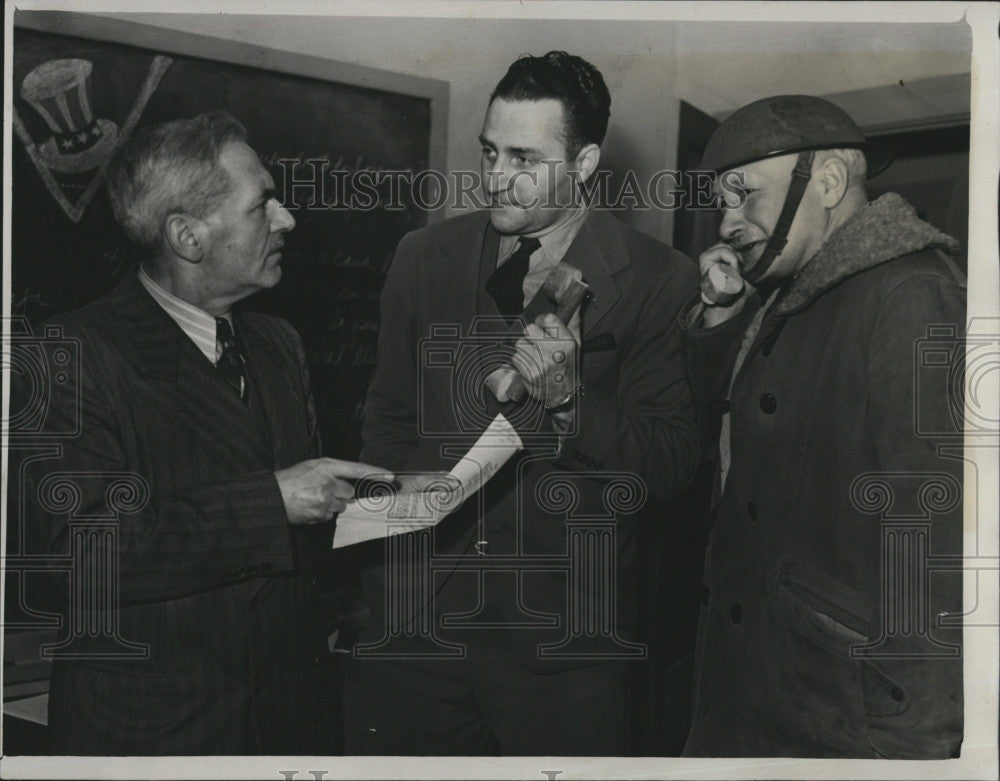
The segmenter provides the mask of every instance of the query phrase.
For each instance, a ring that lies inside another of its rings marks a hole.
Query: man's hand
[[[577,388],[576,358],[580,335],[566,326],[553,313],[540,316],[525,328],[524,336],[516,342],[512,363],[524,380],[529,393],[535,399],[541,401],[546,408],[557,406]]]
[[[711,327],[727,321],[740,312],[753,288],[741,278],[739,270],[739,257],[731,247],[724,243],[719,243],[702,253],[698,259],[702,276],[702,299],[706,306],[704,313],[704,323],[706,327]]]
[[[319,458],[304,461],[287,468],[276,471],[275,474],[289,521],[293,524],[307,524],[327,521],[345,508],[347,503],[354,495],[354,487],[347,480],[375,476],[390,482],[395,477],[385,470],[365,464],[328,458]]]

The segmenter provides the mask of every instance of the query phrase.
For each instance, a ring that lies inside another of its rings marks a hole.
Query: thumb
[[[721,264],[730,267],[738,272],[740,259],[736,252],[728,244],[720,242],[702,253],[699,257],[699,264],[701,272],[704,274],[710,267]]]
[[[394,475],[391,471],[367,464],[330,458],[325,460],[332,475],[336,477],[350,479],[359,479],[367,477],[377,477],[381,480],[390,481],[394,480]]]

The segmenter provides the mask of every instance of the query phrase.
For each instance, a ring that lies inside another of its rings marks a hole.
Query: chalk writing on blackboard
[[[244,305],[287,319],[297,329],[305,345],[326,454],[350,459],[359,453],[361,410],[376,358],[380,295],[390,257],[403,234],[426,223],[427,213],[414,207],[407,192],[391,193],[392,180],[376,186],[370,209],[327,209],[330,197],[352,198],[361,173],[377,184],[381,172],[425,171],[430,165],[431,103],[429,98],[230,62],[190,56],[154,51],[135,46],[14,27],[13,82],[20,85],[32,70],[49,61],[76,59],[90,62],[92,83],[101,87],[90,92],[93,115],[124,127],[152,68],[160,78],[142,110],[142,125],[222,109],[230,112],[246,126],[251,143],[271,172],[280,195],[298,223],[286,240],[279,286],[247,300]],[[12,156],[12,299],[34,323],[60,311],[76,308],[109,291],[142,258],[115,223],[102,188],[78,219],[51,196],[23,144],[15,144]],[[28,139],[47,139],[53,132],[24,97],[14,93],[12,98]],[[302,179],[324,170],[346,172],[321,179],[327,195],[307,184],[290,189],[286,178]],[[64,194],[74,200],[84,195],[89,181],[66,180]],[[168,57],[169,67],[160,71],[155,65]],[[340,194],[334,191],[339,178],[345,183]]]

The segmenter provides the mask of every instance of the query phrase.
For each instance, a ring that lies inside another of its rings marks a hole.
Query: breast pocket
[[[581,357],[582,377],[584,384],[589,386],[608,385],[618,377],[620,362],[620,353],[617,347],[611,349],[584,351]]]

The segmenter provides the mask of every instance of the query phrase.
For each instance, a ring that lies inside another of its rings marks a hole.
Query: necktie
[[[540,247],[539,239],[521,237],[516,251],[488,278],[485,286],[488,293],[492,296],[501,314],[510,319],[522,313],[524,297],[523,286],[525,277],[529,269],[529,256]]]
[[[222,317],[216,317],[217,331],[217,342],[221,349],[216,367],[223,379],[232,387],[242,400],[246,401],[247,397],[243,366],[245,359],[238,341],[228,320]]]

